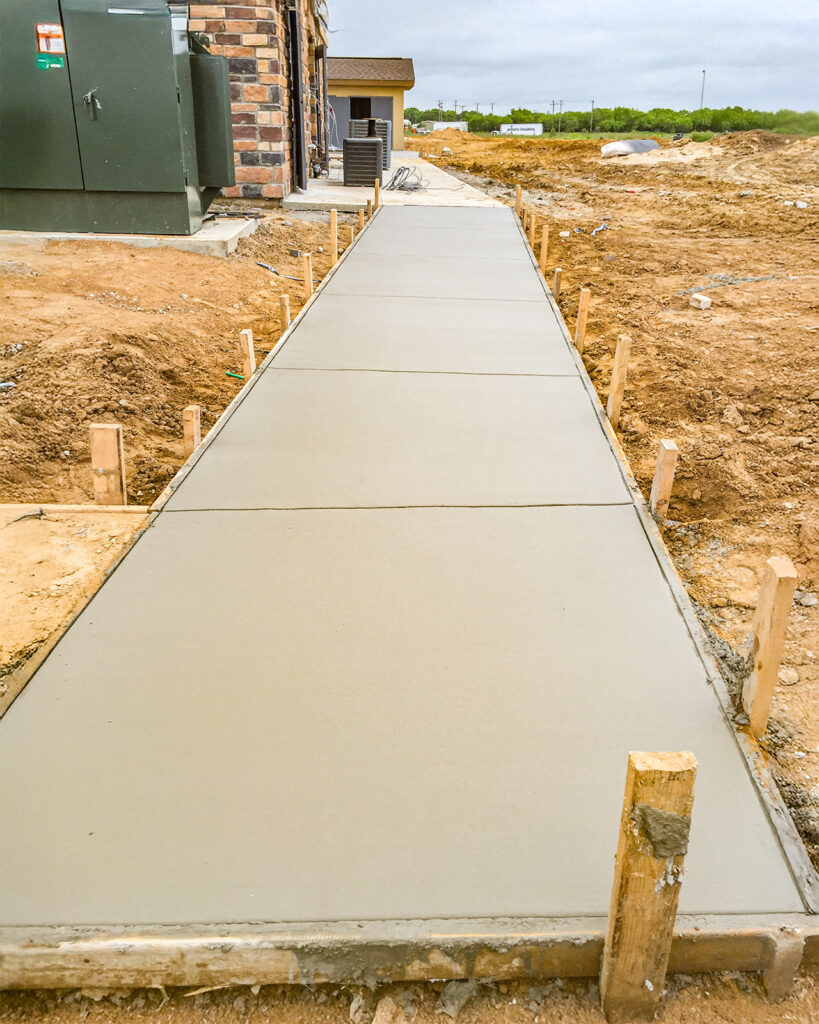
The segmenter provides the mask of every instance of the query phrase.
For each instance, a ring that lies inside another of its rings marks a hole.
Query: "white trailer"
[[[465,132],[468,132],[468,123],[464,121],[454,121],[450,122],[440,121],[422,121],[420,127],[422,131],[427,132],[441,131],[448,129],[452,129]]]

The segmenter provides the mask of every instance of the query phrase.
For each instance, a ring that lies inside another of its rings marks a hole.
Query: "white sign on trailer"
[[[514,124],[504,123],[499,125],[501,134],[524,135],[534,136],[543,134],[543,126],[541,122]]]

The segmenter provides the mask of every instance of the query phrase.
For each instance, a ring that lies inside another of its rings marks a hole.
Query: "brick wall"
[[[281,198],[292,189],[293,173],[291,160],[292,130],[290,123],[289,54],[286,0],[276,0],[267,6],[235,0],[229,4],[192,4],[190,8],[190,29],[208,33],[212,40],[211,51],[228,57],[230,70],[237,185],[225,191],[228,196],[255,198]],[[317,17],[313,0],[297,0],[302,36],[302,86],[305,92],[305,132],[308,146],[318,146],[316,96],[321,97],[321,85],[315,72],[315,48],[326,44],[321,23]]]

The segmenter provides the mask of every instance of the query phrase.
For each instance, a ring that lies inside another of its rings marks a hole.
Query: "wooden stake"
[[[663,522],[666,518],[672,490],[675,470],[679,453],[679,449],[673,440],[664,439],[660,441],[649,501],[651,511],[659,521]]]
[[[533,213],[529,221],[529,244],[533,251],[535,247],[536,233],[536,219]]]
[[[243,373],[245,384],[249,381],[256,370],[256,363],[253,333],[251,329],[245,329],[240,332],[239,337],[242,360]]]
[[[562,268],[556,268],[554,274],[552,290],[555,301],[559,300],[561,288],[562,272]]]
[[[304,253],[302,258],[303,260],[303,274],[304,280],[305,300],[309,299],[312,295],[314,290],[313,282],[312,253]]]
[[[127,505],[122,428],[120,424],[90,424],[90,449],[94,483],[94,499],[96,505]]]
[[[522,208],[522,188],[520,184],[516,185],[516,190],[515,211],[518,217],[520,217]]]
[[[584,350],[586,328],[591,294],[590,289],[585,288],[581,288],[578,306],[578,312],[575,331],[574,342],[578,353],[582,354]]]
[[[631,752],[629,759],[606,938],[600,980],[603,1010],[610,1024],[653,1020],[663,989],[670,951],[689,834],[697,761],[690,752],[669,753]]]
[[[291,320],[289,293],[282,293],[280,296],[280,320],[282,331],[286,330],[290,326]]]
[[[371,219],[373,212],[373,203],[372,199],[367,199],[367,220]]]
[[[529,213],[528,209],[524,209],[522,215],[522,226],[525,234],[528,229]]]
[[[359,231],[363,230],[365,221],[365,215],[364,210],[358,210],[358,229]]]
[[[616,429],[619,418],[627,375],[631,344],[631,338],[627,335],[620,335],[617,342],[607,405],[607,415],[612,427]]]
[[[549,229],[548,225],[544,223],[542,230],[541,238],[540,267],[541,272],[545,278],[548,251]]]
[[[348,245],[352,245],[355,235],[354,225],[348,225],[349,234]]]
[[[377,177],[374,181],[374,201],[373,205],[375,210],[379,207],[380,199],[380,182]]]
[[[763,736],[767,728],[771,700],[781,664],[784,648],[788,614],[790,609],[797,580],[797,573],[790,559],[783,556],[768,559],[752,624],[753,652],[753,668],[743,687],[742,704],[750,720],[750,731],[757,737]]]
[[[201,406],[194,404],[184,408],[183,413],[183,451],[186,458],[190,457],[193,453],[201,444]]]
[[[336,208],[330,211],[330,265],[334,266],[338,260],[338,217]]]

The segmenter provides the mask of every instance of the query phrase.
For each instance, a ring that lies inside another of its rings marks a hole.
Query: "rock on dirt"
[[[439,1001],[440,1010],[452,1018],[456,1018],[465,1005],[478,994],[479,986],[477,980],[472,979],[465,981],[452,981],[447,983],[442,990]]]

